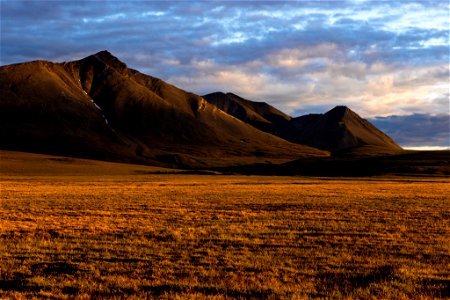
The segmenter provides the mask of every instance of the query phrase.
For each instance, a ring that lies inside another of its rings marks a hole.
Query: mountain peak
[[[105,65],[111,67],[115,69],[119,69],[119,70],[127,68],[127,65],[121,61],[115,56],[107,50],[103,50],[87,57],[83,60],[87,61],[91,61],[94,60],[100,62]]]
[[[346,106],[340,105],[342,106],[336,106],[325,114],[336,115],[343,115],[348,112],[352,112],[351,109],[350,109]]]
[[[359,115],[346,106],[337,106],[325,113],[324,116],[330,120],[337,121],[342,121],[345,119],[354,119],[352,118],[362,119]]]
[[[367,146],[382,148],[386,151],[398,151],[402,149],[390,138],[365,119],[361,118],[357,113],[345,106],[337,106],[324,114],[313,117],[303,116],[296,118],[297,128],[294,132],[296,135],[294,141],[311,146],[332,151],[337,151]]]
[[[107,50],[104,50],[100,51],[94,54],[93,56],[100,58],[109,59],[117,59],[118,61],[117,57],[115,57],[112,53]]]

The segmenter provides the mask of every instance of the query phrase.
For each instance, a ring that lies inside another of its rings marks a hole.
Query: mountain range
[[[178,167],[192,167],[196,168],[239,165],[256,163],[277,164],[299,159],[327,157],[344,153],[356,153],[360,155],[396,153],[402,150],[393,140],[347,107],[339,106],[324,114],[314,114],[293,118],[266,103],[250,101],[233,94],[219,92],[201,96],[183,90],[161,80],[134,70],[107,51],[102,51],[79,60],[60,63],[45,61],[34,61],[0,67],[0,148],[53,154]]]
[[[263,131],[273,134],[293,143],[302,144],[336,153],[352,151],[353,152],[378,154],[383,153],[395,153],[401,150],[400,146],[395,143],[391,138],[347,107],[343,106],[337,106],[324,114],[311,114],[293,118],[264,102],[256,102],[245,99],[231,93],[217,92],[203,96],[207,101],[239,119]]]

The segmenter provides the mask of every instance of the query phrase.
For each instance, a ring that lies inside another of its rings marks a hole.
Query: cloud
[[[377,117],[369,120],[375,125],[390,136],[403,147],[411,148],[421,146],[433,146],[445,148],[450,148],[450,119],[449,115],[439,115],[417,114],[413,114],[411,115],[399,116]]]
[[[203,94],[217,90],[234,92],[246,98],[270,103],[293,115],[331,107],[338,104],[348,105],[364,117],[399,115],[410,115],[415,113],[436,114],[448,110],[449,70],[448,32],[449,28],[448,13],[450,6],[447,1],[339,1],[339,5],[334,1],[87,1],[2,1],[1,14],[1,65],[39,59],[62,61],[78,59],[107,48],[131,67],[148,74],[159,77],[192,92]]]
[[[347,105],[365,117],[398,114],[410,114],[416,112],[443,113],[448,107],[448,88],[447,65],[425,66],[395,66],[383,63],[369,64],[362,61],[353,61],[346,56],[345,50],[334,44],[324,44],[300,49],[283,49],[240,65],[223,65],[211,60],[198,60],[189,63],[186,71],[188,75],[173,74],[166,79],[180,86],[190,86],[194,91],[203,94],[216,90],[231,91],[247,98],[259,101],[267,101],[288,113],[294,114],[305,113],[309,109],[316,107],[332,107],[336,105]]]

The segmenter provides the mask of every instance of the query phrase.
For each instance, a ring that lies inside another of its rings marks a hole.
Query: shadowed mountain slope
[[[261,130],[271,133],[289,141],[342,154],[355,154],[359,155],[395,153],[402,150],[393,140],[370,123],[345,106],[338,106],[324,114],[313,114],[292,118],[264,102],[254,102],[229,93],[217,92],[203,96],[207,101],[217,106],[221,109],[239,119]]]
[[[282,130],[287,125],[291,118],[291,117],[287,115],[270,105],[264,102],[257,102],[248,100],[240,97],[232,93],[215,92],[202,97],[208,101],[208,102],[216,106],[227,113],[263,131],[275,134],[280,130]]]
[[[2,97],[0,103],[0,143],[3,148],[21,149],[28,151],[86,155],[98,158],[115,154],[121,156],[127,147],[106,123],[101,112],[79,86],[79,83],[70,76],[62,65],[41,61],[0,67],[0,89]]]
[[[290,143],[278,137],[262,132],[222,111],[199,96],[182,90],[161,80],[130,69],[106,50],[77,61],[58,63],[37,61],[0,67],[0,147],[5,148],[107,159],[150,163],[161,162],[169,165],[188,166],[232,165],[250,161],[284,161],[303,156],[322,156],[328,153],[309,147]]]
[[[341,151],[359,148],[359,153],[370,152],[380,152],[401,151],[402,149],[389,137],[369,122],[361,117],[345,106],[338,106],[324,114],[314,114],[293,118],[287,131],[288,139],[294,142],[332,151]]]

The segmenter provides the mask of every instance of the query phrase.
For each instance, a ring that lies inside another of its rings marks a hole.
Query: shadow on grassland
[[[38,291],[44,290],[44,287],[36,285],[33,284],[29,282],[29,280],[20,276],[17,276],[12,279],[0,279],[0,291],[7,291],[28,292],[40,292]]]
[[[385,265],[363,273],[357,270],[348,270],[344,273],[330,272],[326,272],[318,274],[318,298],[336,293],[343,295],[349,295],[359,288],[363,289],[371,289],[372,294],[379,292],[384,293],[376,285],[386,285],[390,287],[389,289],[402,286],[401,290],[408,291],[411,298],[419,298],[424,296],[428,296],[434,298],[443,298],[447,299],[450,295],[450,280],[432,279],[421,280],[417,281],[403,278],[399,275],[396,266]]]
[[[253,290],[245,292],[225,288],[209,286],[187,286],[176,284],[161,284],[163,285],[147,286],[143,286],[141,290],[152,293],[152,295],[158,297],[170,293],[180,294],[181,293],[200,293],[207,296],[214,296],[223,295],[228,297],[248,299],[249,298],[266,299],[270,297],[276,295],[270,290]]]
[[[402,176],[415,176],[448,177],[450,174],[450,151],[413,151],[395,155],[356,157],[342,155],[324,158],[306,158],[300,159],[279,165],[269,164],[260,164],[219,168],[213,170],[228,173],[234,173],[248,175],[280,175],[293,176],[297,175],[308,176],[355,177],[363,177],[387,175]]]

